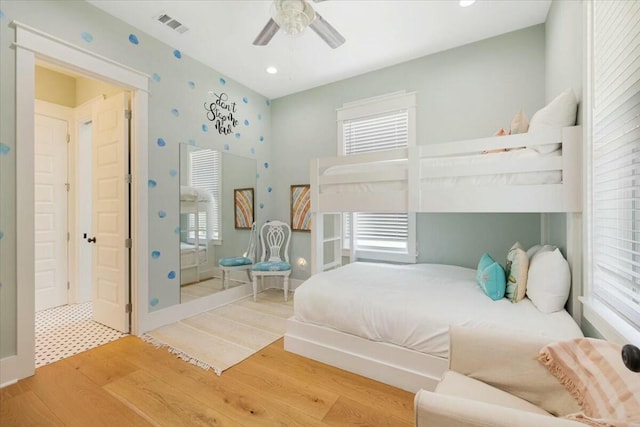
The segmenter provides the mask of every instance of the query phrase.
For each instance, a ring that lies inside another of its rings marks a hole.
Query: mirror
[[[216,293],[224,290],[218,262],[220,258],[232,256],[241,256],[247,249],[251,231],[238,225],[235,217],[234,190],[244,189],[245,193],[256,194],[247,190],[256,188],[256,160],[220,151],[182,143],[180,147],[180,225],[180,293],[181,303]],[[248,282],[247,273],[238,271],[238,275],[232,275],[227,285],[227,289]]]

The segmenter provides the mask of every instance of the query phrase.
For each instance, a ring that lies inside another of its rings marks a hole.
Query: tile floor
[[[91,320],[92,314],[92,302],[88,303],[67,305],[37,312],[35,320],[36,328],[36,368],[43,366],[115,340],[126,335]]]

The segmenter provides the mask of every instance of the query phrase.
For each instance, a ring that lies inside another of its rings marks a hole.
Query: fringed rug
[[[144,335],[143,339],[157,346],[165,347],[180,358],[204,369],[213,369],[218,376],[225,370],[255,353],[283,336],[286,330],[286,321],[293,313],[293,299],[291,294],[288,302],[284,302],[283,290],[270,289],[258,295],[256,303],[252,296],[231,304],[208,311],[159,328]]]

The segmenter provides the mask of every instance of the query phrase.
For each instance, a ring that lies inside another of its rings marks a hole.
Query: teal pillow
[[[486,268],[495,262],[495,261],[488,253],[484,253],[481,257],[477,267],[476,280],[479,284],[481,275],[485,268]]]
[[[495,301],[504,298],[506,287],[506,278],[504,269],[499,263],[494,262],[482,270],[478,282],[485,294]]]

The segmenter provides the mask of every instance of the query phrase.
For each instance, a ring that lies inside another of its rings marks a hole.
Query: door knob
[[[87,241],[90,243],[94,243],[96,242],[96,238],[94,237],[90,237],[92,238],[88,238]]]

